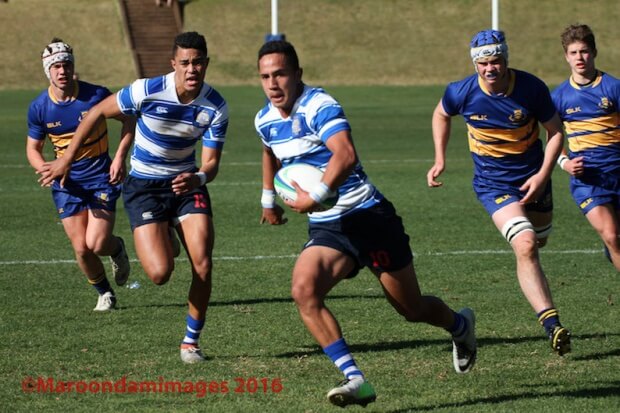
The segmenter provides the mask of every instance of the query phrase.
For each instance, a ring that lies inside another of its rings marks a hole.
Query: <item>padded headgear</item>
[[[492,57],[499,56],[503,57],[508,62],[508,48],[503,31],[491,30],[484,30],[477,33],[472,39],[470,45],[470,55],[474,63],[492,58]]]
[[[50,72],[50,67],[54,64],[58,62],[69,61],[74,64],[74,59],[73,52],[72,48],[68,44],[61,41],[52,42],[45,47],[42,53],[42,62],[45,73],[48,79],[51,77]]]

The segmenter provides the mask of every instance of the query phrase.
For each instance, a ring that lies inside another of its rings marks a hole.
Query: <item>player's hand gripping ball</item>
[[[277,172],[274,178],[274,183],[275,191],[282,200],[294,202],[296,199],[297,193],[291,182],[294,181],[305,191],[310,192],[320,183],[324,173],[317,167],[304,163],[293,163],[282,168]],[[338,195],[336,191],[331,191],[328,197],[320,204],[325,209],[330,209],[338,202]]]

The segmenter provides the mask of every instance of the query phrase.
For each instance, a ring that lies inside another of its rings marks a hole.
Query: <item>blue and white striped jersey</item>
[[[294,163],[307,163],[324,170],[332,155],[325,142],[337,132],[351,129],[348,121],[340,104],[322,89],[305,86],[303,92],[296,102],[289,118],[282,118],[279,111],[269,103],[259,111],[255,118],[255,127],[264,145],[270,148],[284,166]],[[308,214],[310,222],[322,222],[335,220],[351,212],[376,205],[383,197],[370,181],[364,171],[359,161],[351,174],[338,189],[339,198],[337,205],[327,211],[315,212]]]
[[[184,104],[179,102],[175,86],[174,71],[164,76],[137,80],[117,93],[118,105],[124,114],[137,116],[134,147],[131,157],[131,176],[144,179],[171,179],[181,173],[195,171],[196,167],[195,143],[202,137],[202,146],[222,150],[228,125],[228,111],[226,102],[217,91],[205,83],[196,99],[190,103]]]

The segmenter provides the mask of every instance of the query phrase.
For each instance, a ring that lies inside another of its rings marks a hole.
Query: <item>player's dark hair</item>
[[[581,24],[574,24],[569,26],[565,29],[561,35],[561,39],[563,48],[566,53],[569,45],[577,41],[583,42],[596,54],[597,52],[595,38],[594,34],[589,26]]]
[[[178,48],[191,49],[195,49],[203,52],[206,58],[208,52],[207,47],[207,43],[204,36],[194,31],[192,32],[185,32],[180,34],[175,37],[174,45],[172,51],[172,56],[174,57]]]
[[[258,55],[258,62],[264,56],[270,54],[276,53],[280,53],[285,55],[287,64],[294,70],[299,70],[299,60],[295,49],[293,45],[287,41],[281,40],[267,41],[259,50]]]

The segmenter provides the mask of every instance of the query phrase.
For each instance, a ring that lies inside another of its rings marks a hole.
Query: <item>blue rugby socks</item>
[[[89,283],[95,288],[99,295],[102,295],[109,291],[114,295],[114,292],[110,284],[107,279],[105,272],[103,272],[92,279],[87,277]]]
[[[354,359],[343,337],[341,338],[322,349],[324,352],[340,370],[344,374],[347,379],[351,379],[353,377],[365,377],[356,364]]]
[[[550,337],[553,331],[556,326],[561,326],[559,319],[559,314],[557,308],[552,307],[542,311],[537,314],[538,320],[545,330],[546,334]]]
[[[205,320],[197,320],[192,317],[188,314],[186,318],[187,322],[186,329],[186,334],[182,342],[182,346],[190,346],[199,347],[198,343],[200,335],[205,323]]]

